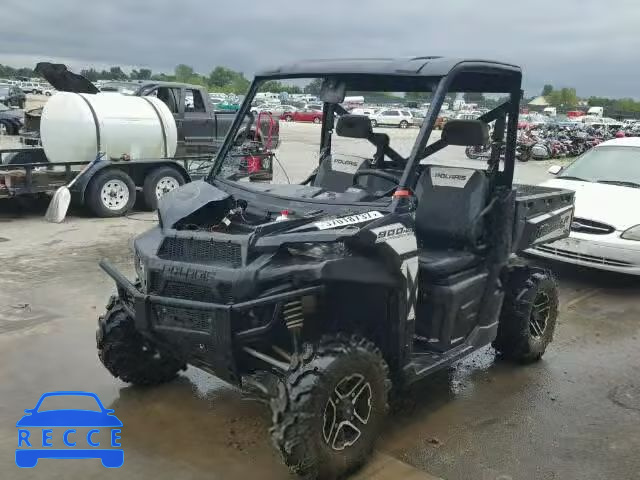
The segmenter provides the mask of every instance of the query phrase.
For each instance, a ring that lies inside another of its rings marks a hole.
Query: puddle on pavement
[[[123,444],[125,448],[141,452],[147,451],[171,460],[188,463],[194,468],[213,471],[219,474],[245,468],[254,472],[257,464],[260,471],[271,474],[260,478],[288,478],[287,472],[271,448],[268,431],[270,424],[270,415],[268,407],[255,401],[247,400],[239,390],[224,383],[207,374],[190,368],[186,375],[182,375],[171,383],[154,388],[124,387],[119,390],[119,396],[107,408],[113,408],[127,429]]]
[[[50,313],[37,308],[33,308],[30,304],[22,303],[8,305],[0,306],[0,335],[19,333],[23,333],[27,330],[33,329],[53,320],[56,317]]]

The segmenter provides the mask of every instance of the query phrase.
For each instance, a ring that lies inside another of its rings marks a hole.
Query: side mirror
[[[549,166],[548,173],[554,175],[558,175],[563,169],[563,167],[559,165],[554,165],[550,167]]]

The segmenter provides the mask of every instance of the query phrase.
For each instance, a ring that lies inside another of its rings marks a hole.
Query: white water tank
[[[94,159],[98,152],[104,152],[107,159],[118,159],[127,154],[133,160],[138,159],[174,157],[177,145],[177,129],[172,113],[162,101],[154,97],[144,97],[130,96],[109,92],[94,94],[82,94],[67,92],[59,92],[47,101],[42,112],[40,127],[40,136],[45,153],[50,162],[89,161]]]

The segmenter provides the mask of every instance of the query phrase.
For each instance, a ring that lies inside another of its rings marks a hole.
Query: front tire
[[[545,269],[523,266],[513,268],[509,275],[497,336],[493,343],[494,348],[507,359],[523,363],[529,363],[537,361],[543,356],[549,343],[552,341],[557,319],[559,299],[557,283],[551,272]]]
[[[143,194],[146,207],[150,210],[156,210],[160,199],[167,193],[179,187],[185,183],[183,176],[175,168],[169,167],[161,167],[150,172],[145,179],[143,187]]]
[[[321,118],[319,117],[314,117],[313,119],[313,123],[316,124],[320,124],[321,122]]]
[[[180,370],[186,368],[185,364],[174,357],[169,353],[160,349],[147,340],[136,330],[133,319],[126,312],[115,296],[112,296],[109,301],[106,314],[99,319],[99,325],[96,337],[99,359],[111,374],[125,382],[137,385],[155,385],[165,383],[175,378]]]
[[[372,128],[374,128],[378,126],[378,124],[376,120],[372,119],[370,120]]]
[[[404,129],[408,128],[409,124],[407,121],[403,120],[399,123],[399,128]]]
[[[292,471],[310,478],[332,479],[340,477],[358,468],[367,459],[373,448],[388,407],[388,394],[391,383],[388,377],[388,368],[379,350],[369,340],[356,336],[348,337],[324,337],[318,345],[306,344],[302,355],[293,359],[292,366],[283,382],[279,385],[278,394],[272,401],[273,423],[271,434],[273,442]]]
[[[116,217],[124,215],[129,212],[135,203],[136,197],[136,191],[135,184],[129,175],[122,171],[114,168],[111,168],[97,173],[91,182],[88,188],[87,199],[87,205],[92,212],[99,217]]]

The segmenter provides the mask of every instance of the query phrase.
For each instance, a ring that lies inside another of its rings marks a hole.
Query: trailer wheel
[[[356,336],[338,336],[325,337],[316,345],[306,344],[302,355],[294,358],[292,365],[283,382],[278,385],[278,393],[271,403],[273,415],[272,441],[291,470],[308,478],[332,479],[339,478],[359,467],[371,453],[387,410],[388,395],[391,384],[387,365],[377,347],[369,340]]]
[[[522,363],[529,363],[539,360],[552,340],[555,329],[558,311],[558,292],[556,280],[549,270],[524,266],[513,268],[509,275],[507,282],[504,303],[499,321],[498,334],[492,346],[507,359]]]
[[[135,184],[129,175],[121,170],[114,168],[110,168],[97,173],[90,183],[87,192],[86,204],[91,211],[98,217],[116,217],[124,215],[133,208],[136,198],[136,189]]]
[[[167,193],[179,187],[185,183],[184,177],[174,168],[166,166],[152,170],[145,178],[143,188],[143,193],[145,205],[149,210],[156,210],[160,199]]]

